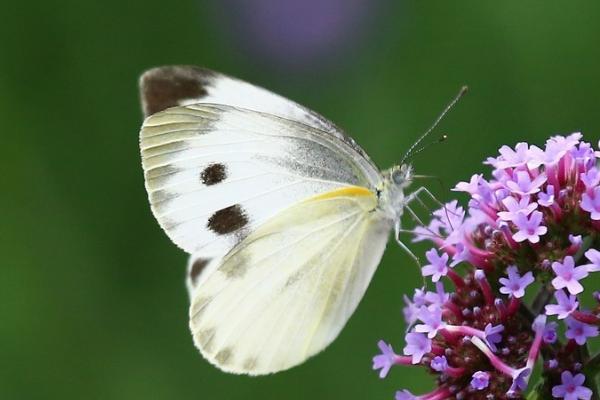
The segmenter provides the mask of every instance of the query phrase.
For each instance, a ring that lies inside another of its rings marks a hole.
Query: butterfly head
[[[390,179],[391,183],[399,189],[403,189],[407,187],[411,184],[413,177],[413,170],[412,165],[405,163],[398,166],[394,166],[390,171]]]
[[[393,167],[388,170],[383,172],[384,181],[380,190],[380,208],[387,214],[390,219],[395,220],[402,215],[405,199],[404,191],[412,182],[414,176],[412,165],[405,163]]]

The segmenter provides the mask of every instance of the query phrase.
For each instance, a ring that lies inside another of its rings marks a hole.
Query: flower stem
[[[596,378],[600,372],[600,353],[596,354],[596,355],[589,359],[584,368],[586,375]]]
[[[552,297],[553,291],[549,289],[548,285],[544,285],[534,300],[531,307],[533,312],[535,316],[541,313],[541,312],[548,303]]]
[[[579,357],[585,361],[583,372],[586,377],[586,386],[592,390],[592,396],[591,400],[600,400],[600,392],[598,386],[598,374],[600,371],[600,353],[591,358],[589,356],[589,351],[587,345],[580,347],[579,353]]]

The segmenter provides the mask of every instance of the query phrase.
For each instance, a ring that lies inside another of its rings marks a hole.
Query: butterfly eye
[[[392,179],[395,184],[399,185],[403,183],[404,179],[404,177],[402,171],[399,169],[397,169],[393,171],[392,175]]]
[[[411,170],[408,165],[404,164],[399,167],[394,169],[392,172],[392,181],[397,185],[404,185],[410,180]]]

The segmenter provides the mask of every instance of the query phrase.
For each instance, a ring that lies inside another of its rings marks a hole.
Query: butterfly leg
[[[420,271],[421,267],[421,264],[419,258],[400,240],[401,224],[400,220],[398,220],[395,225],[395,239],[398,244],[413,260],[417,265]]]
[[[433,215],[430,209],[419,196],[422,193],[426,194],[426,195],[442,208],[443,208],[446,215],[447,222],[453,230],[451,219],[448,211],[445,204],[440,201],[436,196],[432,194],[430,190],[423,186],[422,186],[407,196],[406,200],[406,204],[408,204],[414,200],[418,201],[420,205],[426,209]]]
[[[422,274],[422,266],[420,260],[400,239],[400,234],[402,231],[400,219],[395,224],[395,239],[397,243],[413,260],[416,264],[418,271],[419,275],[421,275],[423,280],[423,285],[425,288],[426,284],[425,278]]]
[[[430,190],[423,186],[421,186],[407,196],[406,201],[407,204],[413,201],[413,200],[417,200],[424,208],[428,208],[424,203],[422,199],[418,196],[422,193],[423,193],[425,194],[437,204],[441,207],[445,206],[436,196],[432,194]]]

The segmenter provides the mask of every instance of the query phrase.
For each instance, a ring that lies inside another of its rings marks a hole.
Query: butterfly
[[[140,91],[145,118],[140,133],[140,145],[145,184],[153,214],[170,239],[190,256],[187,269],[186,284],[190,295],[189,324],[195,345],[206,359],[224,371],[238,374],[261,375],[285,370],[297,365],[324,349],[336,338],[358,305],[381,259],[391,231],[395,229],[397,242],[411,254],[398,238],[403,212],[420,193],[430,193],[423,187],[406,196],[405,191],[414,178],[412,166],[404,162],[382,172],[352,138],[322,116],[294,102],[249,83],[203,68],[191,66],[166,66],[148,70],[140,77]]]

